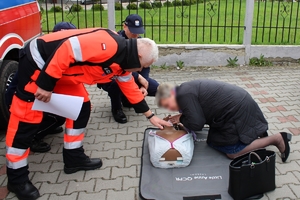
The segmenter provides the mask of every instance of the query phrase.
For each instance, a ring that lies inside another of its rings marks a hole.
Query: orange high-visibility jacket
[[[127,40],[119,36],[114,32],[108,29],[98,28],[89,28],[91,29],[67,30],[45,35],[32,41],[25,47],[25,51],[29,59],[35,63],[37,69],[39,68],[41,71],[36,81],[37,86],[48,91],[53,91],[57,81],[63,84],[73,84],[84,83],[89,84],[102,83],[106,83],[115,79],[123,93],[133,105],[135,111],[140,113],[148,111],[149,108],[143,97],[130,72],[125,72],[124,69],[128,68],[141,68],[138,56],[136,39],[131,39]]]

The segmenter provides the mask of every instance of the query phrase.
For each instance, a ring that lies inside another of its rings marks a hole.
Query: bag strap
[[[255,155],[261,163],[262,161],[262,160],[259,155],[255,152],[250,152],[249,155],[248,160],[250,165],[251,163],[252,165],[251,156],[251,155]]]

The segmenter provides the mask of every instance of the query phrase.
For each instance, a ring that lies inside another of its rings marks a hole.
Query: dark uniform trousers
[[[121,102],[128,104],[126,105],[130,104],[126,97],[123,94],[117,83],[114,81],[112,81],[112,82],[104,84],[97,84],[97,86],[100,90],[101,88],[105,91],[108,92],[111,102],[111,109],[113,110],[117,110],[122,108],[122,104]],[[155,80],[151,78],[148,78],[148,83],[149,83],[147,91],[148,92],[148,96],[155,96],[159,83]]]

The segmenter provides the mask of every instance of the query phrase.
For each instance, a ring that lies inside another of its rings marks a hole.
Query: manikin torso
[[[183,130],[177,130],[173,127],[166,127],[162,130],[160,130],[156,132],[156,136],[157,135],[169,141],[170,143],[170,149],[162,156],[161,161],[175,161],[179,159],[182,159],[182,156],[176,149],[172,148],[171,144],[179,138],[186,134],[187,134],[187,132]]]

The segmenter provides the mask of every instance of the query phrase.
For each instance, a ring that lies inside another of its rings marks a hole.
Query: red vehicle
[[[41,35],[41,21],[40,8],[38,2],[35,0],[1,0],[0,3],[0,128],[6,127],[9,116],[9,112],[6,105],[4,96],[6,89],[10,83],[14,75],[17,70],[18,66],[19,49],[32,39],[40,35]]]

